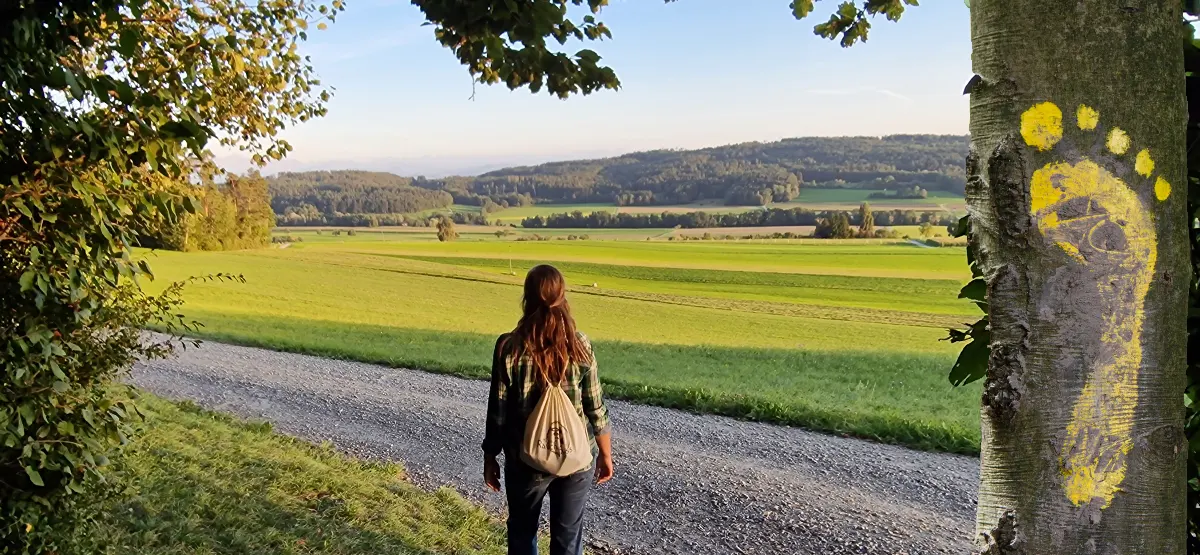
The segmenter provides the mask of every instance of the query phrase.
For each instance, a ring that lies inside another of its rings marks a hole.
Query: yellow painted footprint
[[[1108,278],[1099,281],[1104,317],[1101,341],[1106,345],[1105,356],[1097,357],[1074,408],[1059,461],[1067,498],[1077,506],[1096,499],[1102,508],[1108,508],[1126,475],[1128,454],[1132,446],[1132,422],[1138,399],[1138,375],[1142,361],[1143,306],[1155,270],[1157,241],[1151,212],[1147,210],[1138,191],[1108,169],[1085,156],[1074,162],[1052,162],[1035,171],[1031,181],[1031,211],[1041,233],[1079,264]],[[1041,151],[1051,151],[1064,135],[1063,112],[1054,103],[1046,102],[1031,107],[1021,117],[1021,132],[1026,144]],[[1106,135],[1104,150],[1121,157],[1131,151],[1132,141],[1125,131],[1113,127]],[[1149,189],[1155,165],[1149,149],[1136,153],[1130,179],[1145,178],[1145,187]],[[1096,131],[1101,114],[1087,106],[1079,106],[1074,121],[1081,131]],[[1171,193],[1171,185],[1161,176],[1153,181],[1153,196],[1163,202]]]

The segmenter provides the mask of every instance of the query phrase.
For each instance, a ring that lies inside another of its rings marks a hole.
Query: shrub
[[[246,151],[255,163],[284,156],[289,148],[275,136],[286,125],[325,113],[305,58],[285,50],[300,41],[297,21],[319,17],[315,3],[276,2],[268,9],[237,9],[244,3],[227,0],[134,2],[74,1],[3,1],[6,32],[0,34],[0,96],[6,114],[0,121],[0,313],[0,553],[63,553],[74,525],[88,517],[76,511],[79,494],[100,489],[108,458],[134,435],[130,425],[140,416],[122,379],[136,360],[168,356],[174,343],[142,334],[147,326],[178,332],[195,329],[177,313],[184,282],[167,285],[158,296],[145,293],[138,284],[153,278],[149,263],[131,250],[140,237],[153,237],[164,229],[201,220],[199,192],[175,185],[213,171],[205,147],[228,146]],[[266,245],[270,226],[253,240]],[[270,214],[256,214],[255,231]],[[340,3],[319,14],[340,12]]]
[[[458,234],[455,228],[454,221],[450,218],[442,214],[437,220],[436,226],[438,242],[444,242],[453,241],[458,238]]]
[[[348,229],[347,231],[346,229],[346,234],[350,236],[355,236],[357,233],[355,229]]]

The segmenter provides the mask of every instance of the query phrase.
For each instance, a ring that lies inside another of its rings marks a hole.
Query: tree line
[[[282,172],[269,178],[271,205],[277,215],[285,216],[289,213],[300,213],[308,216],[314,211],[328,217],[344,214],[401,214],[449,208],[453,201],[452,195],[444,191],[414,186],[413,179],[383,172],[341,170],[336,171]]]
[[[446,217],[455,223],[463,225],[489,225],[486,215],[482,213],[462,212],[443,213],[433,216],[406,214],[344,214],[324,215],[309,205],[297,210],[289,210],[277,219],[279,225],[295,227],[310,226],[371,227],[388,226],[427,227],[434,226],[440,217]]]
[[[946,227],[958,221],[946,212],[932,211],[892,210],[871,211],[868,205],[864,204],[867,209],[850,212],[830,210],[817,211],[800,208],[783,209],[775,208],[734,213],[714,213],[701,211],[649,213],[645,214],[601,211],[586,213],[578,211],[525,218],[521,223],[521,227],[534,229],[541,228],[582,228],[591,229],[614,228],[689,228],[752,227],[785,226],[818,226],[824,221],[845,216],[848,225],[859,226],[864,223],[864,214],[868,215],[871,226],[920,225],[926,223],[936,226]]]

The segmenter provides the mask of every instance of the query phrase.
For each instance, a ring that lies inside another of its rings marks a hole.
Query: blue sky
[[[349,0],[346,11],[327,30],[311,33],[306,48],[324,84],[337,88],[327,116],[284,132],[295,149],[287,160],[267,168],[267,173],[290,169],[375,169],[407,174],[473,173],[507,165],[614,154],[657,148],[690,148],[800,136],[879,135],[898,133],[967,133],[968,103],[961,90],[970,77],[968,9],[961,2],[941,0],[909,9],[898,24],[876,17],[869,42],[847,49],[811,34],[817,19],[793,20],[786,0],[682,0],[667,5],[659,0],[614,0],[600,15],[613,31],[613,39],[589,45],[617,70],[623,89],[564,100],[498,86],[473,88],[471,78],[448,51],[437,44],[417,9],[406,0]],[[827,17],[837,4],[832,0],[821,0],[814,16]],[[234,159],[222,157],[231,169],[239,169]],[[571,52],[583,46],[568,43]]]

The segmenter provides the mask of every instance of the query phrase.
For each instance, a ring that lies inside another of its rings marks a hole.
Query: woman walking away
[[[608,419],[592,347],[584,334],[577,332],[565,295],[565,280],[558,270],[546,264],[532,268],[524,281],[523,313],[514,331],[499,337],[494,351],[484,450],[484,480],[489,489],[501,491],[499,453],[505,453],[504,482],[508,489],[508,555],[537,555],[541,507],[547,492],[550,497],[550,555],[581,555],[583,551],[583,513],[593,477],[597,485],[607,482],[613,475]]]

